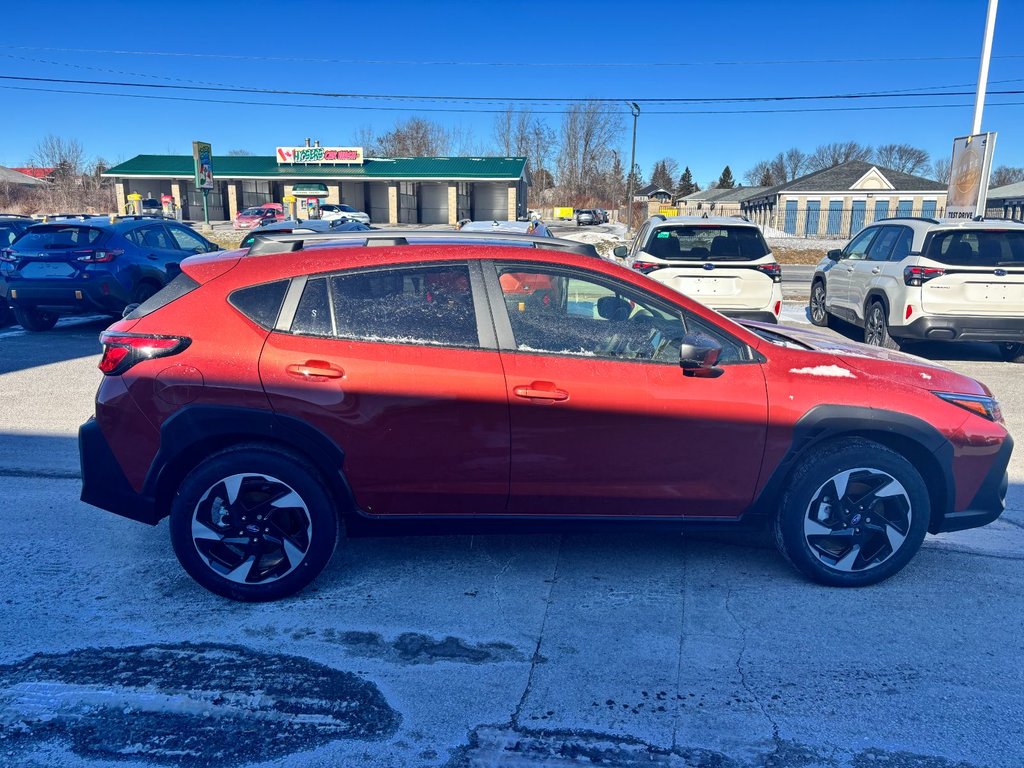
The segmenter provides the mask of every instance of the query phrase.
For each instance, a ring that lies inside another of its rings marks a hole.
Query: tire
[[[865,316],[864,342],[869,345],[891,350],[900,350],[900,343],[890,335],[884,305],[879,301],[874,301],[869,306]]]
[[[774,532],[777,547],[796,569],[809,579],[824,585],[840,587],[859,587],[881,582],[901,570],[919,550],[929,525],[930,503],[926,485],[920,474],[906,458],[880,444],[861,438],[848,438],[828,443],[817,449],[793,472],[774,521]],[[864,499],[881,491],[887,492],[864,504]]]
[[[328,563],[337,544],[340,528],[337,510],[320,477],[310,471],[299,457],[270,447],[251,445],[225,450],[204,460],[184,479],[174,497],[170,517],[170,536],[175,553],[184,570],[200,585],[221,596],[240,601],[257,602],[276,600],[296,593],[314,580]],[[275,501],[290,500],[289,507],[276,505]]]
[[[6,327],[6,326],[11,324],[14,320],[13,312],[11,310],[5,298],[0,297],[0,328]]]
[[[816,326],[821,327],[832,327],[833,324],[832,317],[826,308],[826,288],[823,280],[817,280],[812,286],[809,302],[809,312],[811,323]]]
[[[1024,363],[1024,343],[1004,342],[998,344],[1000,353],[1004,361],[1014,363]]]
[[[142,303],[157,293],[161,288],[161,286],[147,280],[139,283],[135,288],[132,295],[132,303],[138,304]]]
[[[43,332],[51,330],[56,324],[59,317],[58,313],[40,310],[34,307],[13,306],[13,312],[18,324],[22,326],[25,330],[32,332]]]

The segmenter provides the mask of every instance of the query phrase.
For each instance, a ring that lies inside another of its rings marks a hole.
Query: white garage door
[[[479,182],[473,184],[472,195],[472,220],[494,220],[503,221],[508,220],[508,186],[503,183],[487,183]]]
[[[422,183],[419,188],[420,224],[448,224],[448,184]]]

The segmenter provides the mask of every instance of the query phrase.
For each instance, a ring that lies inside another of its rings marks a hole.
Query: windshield
[[[692,261],[754,260],[763,257],[770,252],[759,230],[751,226],[738,227],[681,225],[661,227],[654,232],[643,251],[654,257],[667,260]]]
[[[90,227],[82,226],[52,225],[54,226],[35,226],[26,231],[17,242],[18,250],[53,250],[80,247],[95,244],[103,234],[102,230]]]
[[[264,215],[268,212],[267,209],[253,207],[255,208],[249,208],[244,210],[240,215],[247,216],[260,216]]]
[[[347,205],[338,205],[336,209],[346,212],[359,212],[351,206]]]
[[[14,242],[24,229],[24,225],[0,223],[0,248],[6,247],[10,245]]]
[[[925,254],[926,258],[945,264],[984,267],[1011,266],[1024,266],[1024,230],[954,230],[935,234],[932,238]]]

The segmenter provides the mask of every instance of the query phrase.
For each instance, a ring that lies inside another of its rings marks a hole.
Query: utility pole
[[[980,66],[977,85],[976,98],[971,135],[976,135],[981,132],[982,120],[987,84],[992,42],[994,31],[998,0],[989,0],[985,28]]]
[[[636,139],[637,119],[640,113],[640,108],[638,104],[634,102],[628,102],[633,118],[632,146],[630,167],[628,173],[629,182],[626,205],[627,228],[627,232],[632,229],[632,208],[634,189],[635,175],[634,171],[635,167],[635,151]]]

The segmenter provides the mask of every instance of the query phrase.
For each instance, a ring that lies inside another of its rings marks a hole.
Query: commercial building
[[[447,157],[365,158],[361,147],[278,147],[275,156],[214,156],[213,161],[214,187],[208,194],[210,220],[232,220],[239,210],[269,202],[282,202],[292,194],[296,185],[325,184],[327,195],[320,202],[350,205],[367,213],[375,224],[454,224],[462,218],[504,220],[524,218],[528,211],[527,193],[530,182],[525,157]],[[203,219],[203,196],[196,188],[193,156],[189,155],[139,155],[106,171],[103,176],[113,178],[119,205],[123,211],[130,193],[140,194],[145,198],[173,197],[186,219]],[[300,208],[305,206],[305,199],[297,195]]]
[[[680,215],[738,216],[743,214],[741,202],[766,191],[768,187],[747,187],[740,186],[732,188],[712,188],[695,192],[677,199],[676,205]]]
[[[947,184],[881,167],[865,161],[849,161],[752,194],[739,202],[742,213],[756,223],[797,236],[845,239],[874,221],[899,216],[942,217],[946,206]]]
[[[989,189],[986,206],[986,215],[992,217],[1000,217],[1008,219],[1024,220],[1024,182],[1015,183]]]

